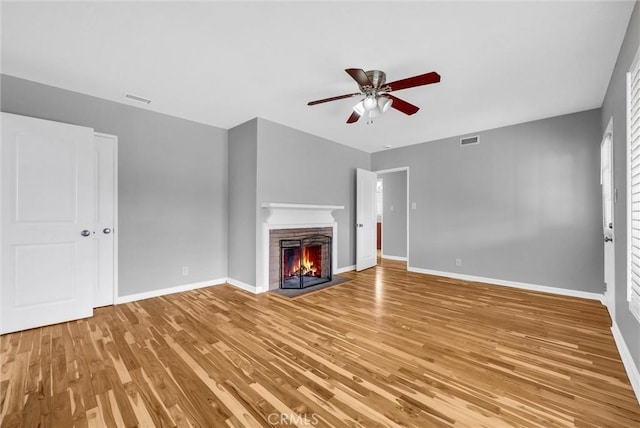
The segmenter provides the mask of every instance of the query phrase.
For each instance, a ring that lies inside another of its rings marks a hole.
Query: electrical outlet
[[[189,267],[187,266],[183,266],[182,269],[182,276],[188,276],[189,274]]]
[[[456,258],[455,263],[455,265],[459,267],[462,266],[462,259],[460,258]]]

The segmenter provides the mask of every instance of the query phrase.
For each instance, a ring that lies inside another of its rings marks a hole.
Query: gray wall
[[[407,257],[407,171],[397,171],[388,173],[378,174],[378,179],[383,179],[383,207],[382,230],[382,256]]]
[[[599,174],[600,109],[479,132],[480,144],[461,148],[457,137],[376,153],[372,157],[373,170],[410,166],[410,202],[418,205],[410,211],[410,248],[408,265],[412,267],[591,292],[603,293],[603,255]],[[456,258],[462,258],[462,267],[455,266]]]
[[[334,211],[334,216],[338,224],[338,268],[355,265],[355,234],[356,168],[370,169],[370,155],[366,153],[304,132],[262,119],[258,119],[258,187],[257,196],[258,206],[264,202],[273,202],[336,205],[344,205],[346,209]]]
[[[228,255],[228,277],[252,285],[256,284],[256,220],[257,164],[257,118],[229,130],[229,232]]]
[[[640,325],[630,312],[627,300],[627,238],[626,234],[627,210],[626,196],[627,188],[627,181],[626,100],[626,75],[640,46],[640,2],[636,3],[608,88],[602,107],[601,124],[601,132],[604,132],[609,121],[613,116],[614,185],[618,193],[618,199],[615,206],[614,227],[616,231],[615,236],[615,268],[616,290],[615,296],[616,314],[616,321],[635,362],[637,367],[640,371]]]
[[[227,259],[227,131],[217,128],[9,76],[1,75],[1,111],[90,127],[98,131],[118,136],[119,190],[119,292],[121,296],[226,277]],[[182,276],[182,266],[189,266],[189,276]]]

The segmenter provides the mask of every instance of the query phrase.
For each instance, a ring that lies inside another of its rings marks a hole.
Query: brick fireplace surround
[[[280,284],[280,267],[281,263],[280,256],[280,240],[285,239],[300,239],[316,235],[320,235],[333,237],[333,227],[311,227],[309,228],[283,229],[270,229],[269,252],[269,290],[278,289]]]

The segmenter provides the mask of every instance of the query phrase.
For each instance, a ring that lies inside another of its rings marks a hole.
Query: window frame
[[[629,305],[629,310],[639,323],[640,321],[640,284],[635,286],[638,290],[634,292],[633,269],[633,258],[634,254],[633,237],[634,232],[633,225],[633,213],[632,196],[634,188],[632,181],[632,168],[640,165],[640,155],[634,165],[632,165],[632,107],[638,102],[640,102],[640,50],[639,48],[627,74],[625,93],[626,101],[626,137],[627,177],[627,270],[627,301]],[[632,95],[631,91],[634,77],[638,81],[635,95],[637,99],[632,100]],[[640,191],[640,182],[635,185],[637,191]],[[638,118],[640,118],[640,105],[638,105]],[[640,248],[636,248],[637,254],[640,257]]]

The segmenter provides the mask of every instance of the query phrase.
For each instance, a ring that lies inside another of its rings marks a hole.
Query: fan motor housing
[[[386,75],[383,71],[377,70],[370,70],[365,72],[369,79],[373,85],[373,89],[379,89],[386,81]],[[366,93],[363,87],[359,87]]]

